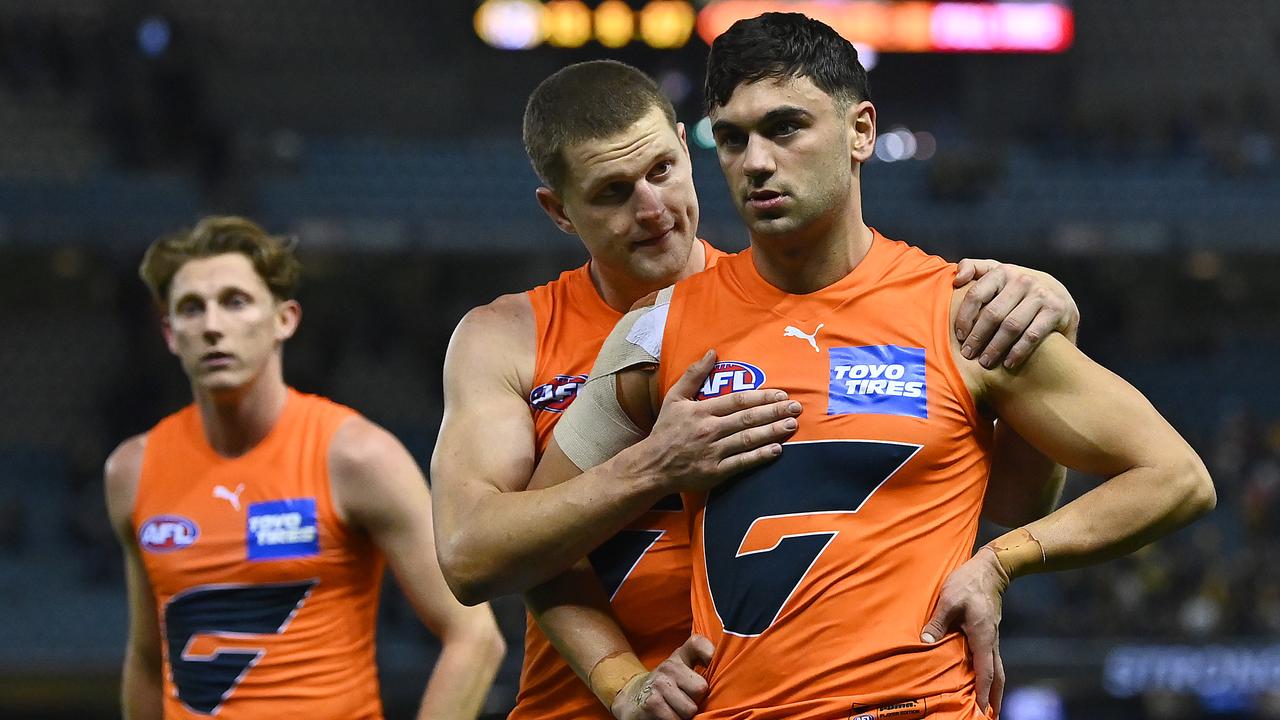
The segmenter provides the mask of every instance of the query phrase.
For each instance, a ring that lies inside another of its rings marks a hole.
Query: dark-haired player
[[[605,664],[624,687],[611,705],[618,717],[822,720],[877,718],[977,719],[987,717],[988,703],[977,648],[994,640],[1003,590],[1018,575],[1095,563],[1128,552],[1189,522],[1214,507],[1214,489],[1200,458],[1134,388],[1052,335],[1017,373],[965,359],[953,328],[964,290],[954,289],[955,266],[888,238],[863,224],[860,167],[873,154],[876,116],[854,48],[829,27],[798,14],[770,14],[737,23],[711,46],[705,94],[722,171],[751,237],[751,249],[659,292],[647,307],[628,314],[605,342],[590,378],[559,424],[532,482],[535,487],[573,478],[633,444],[655,420],[662,397],[698,389],[684,369],[714,346],[721,360],[752,369],[739,385],[703,384],[702,395],[723,397],[764,384],[784,390],[805,408],[795,435],[773,450],[776,459],[723,482],[688,488],[692,554],[694,632],[704,635],[650,673],[601,606],[588,564],[552,580],[529,595],[541,626],[583,675]],[[970,557],[993,460],[995,417],[1057,461],[1108,479],[1083,497],[994,541]],[[958,619],[965,635],[945,631]]]
[[[591,261],[528,293],[507,295],[468,313],[455,332],[445,364],[445,414],[432,466],[438,548],[446,577],[459,597],[468,603],[530,588],[588,554],[604,579],[612,610],[644,661],[655,666],[688,638],[690,624],[688,532],[677,492],[767,459],[758,449],[792,433],[783,423],[795,413],[792,403],[762,390],[708,402],[672,397],[651,436],[601,468],[555,489],[523,492],[557,422],[585,380],[601,343],[622,314],[644,295],[723,260],[724,254],[696,237],[698,211],[684,129],[651,78],[618,62],[599,61],[572,65],[547,78],[530,97],[524,120],[525,147],[540,178],[537,200],[557,227],[581,237]],[[608,717],[592,689],[609,703],[616,691],[605,667],[584,685],[531,621],[527,634],[521,686],[514,719]],[[1020,275],[989,307],[997,326],[1009,311],[1010,333],[996,340],[991,352],[1000,356],[1026,328],[1041,335],[1058,327],[1072,332],[1077,315],[1068,295],[1050,279],[1006,267],[987,276],[994,281],[1005,271]],[[999,482],[991,497],[997,517],[1038,517],[1046,507],[1041,498]],[[1052,497],[1058,478],[1045,463],[1020,457],[1014,439],[1004,445],[1010,450],[1009,477],[1021,471],[1044,479]],[[700,422],[716,423],[716,429],[696,438],[689,429]],[[696,466],[704,456],[718,460],[712,469]],[[977,332],[978,346],[992,336]],[[707,375],[711,361],[696,370]]]

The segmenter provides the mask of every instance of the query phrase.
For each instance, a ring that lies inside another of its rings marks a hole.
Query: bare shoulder
[[[404,447],[396,437],[382,427],[362,416],[357,415],[346,420],[341,424],[331,440],[328,453],[330,474],[333,481],[344,481],[378,474],[376,470],[390,463],[412,461]]]
[[[343,422],[331,440],[328,453],[329,479],[335,509],[342,521],[360,527],[366,527],[385,515],[390,505],[396,503],[413,504],[408,494],[419,489],[425,490],[425,481],[414,459],[394,435],[375,423],[361,416],[355,416]]]
[[[1074,347],[1073,343],[1060,333],[1051,333],[1019,368],[1012,371],[998,365],[990,369],[985,368],[976,360],[963,358],[959,341],[955,338],[954,333],[948,332],[950,351],[976,401],[986,403],[997,393],[1006,394],[1017,391],[1034,392],[1077,371],[1082,363],[1093,364]],[[972,282],[952,291],[949,320],[953,328],[961,304]]]
[[[500,296],[489,303],[474,308],[464,315],[455,332],[453,340],[478,338],[491,343],[497,342],[514,345],[526,344],[531,350],[534,342],[535,318],[532,304],[525,293],[513,293]]]
[[[137,490],[141,474],[146,443],[147,434],[138,434],[124,441],[108,456],[104,468],[104,487],[108,511],[112,525],[118,532],[127,531],[127,536],[131,536],[130,520],[136,500]]]
[[[447,385],[454,373],[463,372],[473,381],[478,373],[482,380],[487,376],[491,382],[501,379],[518,391],[525,391],[532,382],[536,350],[536,323],[532,303],[524,293],[502,295],[489,303],[472,309],[462,319],[453,333],[445,359],[445,376]],[[482,382],[476,384],[486,386],[490,383]]]

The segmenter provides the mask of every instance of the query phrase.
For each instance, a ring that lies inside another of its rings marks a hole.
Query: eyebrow
[[[595,194],[609,185],[621,181],[625,181],[630,179],[630,174],[623,172],[613,172],[603,177],[598,179],[587,185],[584,194],[588,196]],[[655,165],[664,161],[669,161],[674,162],[676,159],[676,152],[668,150],[664,150],[658,153],[645,170],[645,174]]]
[[[753,123],[757,126],[773,124],[780,121],[799,118],[812,119],[812,115],[809,111],[802,107],[791,105],[783,105],[770,110]],[[713,133],[742,128],[738,125],[723,119],[714,122],[712,126]]]
[[[238,293],[252,297],[252,293],[248,290],[238,285],[226,285],[217,289],[213,296],[214,301],[230,293]],[[189,300],[204,302],[205,298],[201,293],[193,291],[189,291],[177,296],[172,296],[174,306],[179,305]]]

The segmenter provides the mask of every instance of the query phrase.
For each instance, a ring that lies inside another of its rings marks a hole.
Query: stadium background
[[[533,44],[527,18],[548,10],[531,1],[489,6],[479,22],[476,3],[412,0],[5,0],[0,5],[0,615],[0,718],[112,718],[126,618],[119,553],[105,519],[99,468],[111,447],[189,399],[178,365],[164,350],[135,267],[147,242],[208,212],[240,212],[302,239],[305,323],[285,355],[291,383],[353,405],[398,434],[425,466],[440,416],[440,363],[452,327],[467,308],[550,279],[586,257],[575,239],[558,233],[539,211],[518,133],[523,102],[538,80],[567,62],[600,57],[624,59],[657,76],[691,129],[701,119],[699,89],[707,44],[694,33],[678,48],[654,49],[640,33],[616,37],[628,3],[585,2],[587,35],[582,46],[502,50],[479,39],[477,27],[500,44]],[[1005,718],[1280,718],[1280,521],[1280,389],[1274,360],[1280,348],[1280,3],[1268,0],[1215,3],[1190,0],[1075,0],[1068,47],[1049,53],[880,53],[870,76],[879,114],[882,152],[864,171],[866,217],[877,228],[949,258],[994,256],[1048,270],[1068,284],[1083,311],[1081,346],[1141,388],[1202,453],[1217,483],[1220,503],[1214,515],[1150,549],[1098,568],[1018,581],[1007,598],[1002,644],[1010,678]],[[389,718],[410,717],[437,648],[395,590],[385,593],[379,654]],[[692,146],[705,237],[728,250],[745,244],[710,149]],[[512,648],[488,704],[494,718],[510,706],[518,679],[522,611],[513,597],[495,604]],[[1072,476],[1068,497],[1094,481]],[[572,22],[559,44],[576,44]]]

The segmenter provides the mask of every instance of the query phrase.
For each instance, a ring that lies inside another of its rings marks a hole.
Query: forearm
[[[505,594],[522,592],[566,569],[654,505],[664,493],[651,479],[637,477],[625,469],[625,460],[620,456],[557,485],[518,492],[487,492],[476,500],[450,534],[438,540],[447,551],[440,553],[453,588],[463,602],[476,603]]]
[[[1119,557],[1185,525],[1211,509],[1215,502],[1214,490],[1203,465],[1190,450],[1175,461],[1159,467],[1135,467],[1116,476],[1050,515],[1001,537],[990,543],[1011,578],[1036,572],[1075,568]]]
[[[125,720],[160,720],[163,716],[163,685],[159,660],[150,660],[131,645],[127,648],[122,674],[121,698],[122,716]]]
[[[444,638],[441,651],[423,696],[418,715],[419,720],[473,720],[482,712],[490,689],[505,652],[505,644],[494,626],[490,624],[484,628],[454,633]]]
[[[996,422],[992,468],[984,503],[983,518],[1002,526],[1010,528],[1022,526],[1044,517],[1055,509],[1060,499],[1066,477],[1066,469],[1035,448],[1003,422]]]
[[[605,707],[609,707],[629,680],[646,671],[611,613],[608,600],[590,564],[585,559],[551,581],[534,588],[525,594],[526,603],[535,621],[559,653],[592,691]]]

